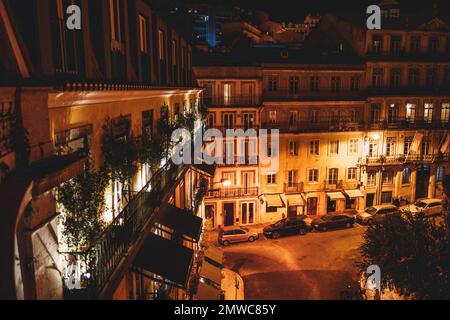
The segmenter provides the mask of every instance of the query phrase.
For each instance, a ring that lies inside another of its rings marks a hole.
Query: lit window
[[[406,105],[406,120],[411,123],[414,123],[416,115],[416,104],[408,103]]]
[[[290,141],[289,144],[289,155],[292,156],[297,156],[298,154],[298,143],[295,141]]]
[[[331,168],[330,170],[329,168],[328,180],[328,184],[333,185],[337,185],[338,181],[338,172],[339,172],[337,168]]]
[[[277,111],[273,110],[269,111],[269,119],[270,123],[274,124],[277,123]]]
[[[391,170],[383,172],[382,176],[383,184],[392,184],[393,182],[393,171],[389,171]]]
[[[375,186],[376,184],[376,172],[374,171],[370,171],[369,173],[368,171],[367,180],[367,185],[370,186]]]
[[[424,108],[424,121],[427,123],[431,123],[433,119],[433,112],[434,104],[430,103],[425,103]]]
[[[139,42],[140,52],[144,53],[148,53],[148,19],[141,15],[139,15]]]
[[[388,137],[386,143],[386,156],[394,156],[396,151],[396,138],[394,137]]]
[[[441,122],[443,123],[447,123],[449,122],[450,114],[450,103],[444,103],[442,104],[441,113]]]
[[[158,54],[159,60],[165,60],[166,56],[165,51],[166,53],[166,45],[165,34],[163,30],[158,30]]]

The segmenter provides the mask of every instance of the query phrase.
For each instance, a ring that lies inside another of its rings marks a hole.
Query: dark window
[[[150,111],[144,111],[142,114],[142,131],[143,135],[147,138],[151,138],[153,134],[153,128],[154,114],[153,110],[148,110]]]
[[[369,120],[371,124],[375,124],[379,122],[380,118],[380,114],[381,106],[378,104],[373,104],[371,105],[370,114],[370,118]]]
[[[434,37],[430,37],[429,39],[428,48],[430,54],[437,54],[438,52],[439,47],[439,43],[438,38]]]
[[[273,92],[278,90],[278,76],[269,76],[268,79],[268,91]]]
[[[290,76],[289,79],[289,90],[290,94],[298,94],[299,92],[299,77],[297,76]]]
[[[352,78],[351,76],[350,89],[352,91],[358,91],[360,86],[360,77],[358,76],[353,76]]]
[[[390,80],[390,86],[392,89],[396,89],[399,88],[400,84],[401,76],[401,69],[395,68],[396,69],[391,69]]]
[[[426,74],[426,83],[429,88],[434,88],[436,85],[436,69],[427,69]]]
[[[383,50],[383,44],[382,46],[383,38],[383,37],[379,35],[374,35],[372,39],[372,53],[377,54],[381,54]]]
[[[419,74],[419,70],[415,68],[410,68],[408,72],[408,84],[409,86],[414,88],[418,86]]]
[[[418,54],[420,53],[421,39],[420,37],[416,36],[411,38],[411,44],[410,48],[411,54]]]
[[[400,36],[392,36],[391,38],[391,42],[390,51],[391,55],[399,55],[401,52],[401,45],[402,37]]]
[[[341,78],[338,76],[333,76],[331,80],[331,90],[333,93],[337,93],[340,92],[341,86]]]
[[[319,78],[318,76],[314,76],[310,78],[310,91],[316,92],[319,91]]]
[[[379,68],[376,68],[373,70],[372,85],[375,88],[381,88],[383,84],[383,73],[384,75],[383,69]]]

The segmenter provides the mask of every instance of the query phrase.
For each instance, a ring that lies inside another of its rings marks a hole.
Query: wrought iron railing
[[[164,194],[174,186],[180,175],[186,167],[182,165],[177,166],[170,162],[153,175],[153,176],[147,184],[128,204],[105,230],[94,244],[85,251],[80,253],[74,252],[63,254],[71,260],[80,260],[80,263],[83,267],[83,285],[78,292],[83,292],[83,297],[96,298],[109,282],[114,272],[117,268],[134,242],[138,239],[148,221],[153,217],[161,203]],[[73,295],[71,291],[65,290],[69,297]]]
[[[257,187],[249,187],[245,188],[233,188],[213,189],[209,190],[206,195],[206,198],[213,198],[217,199],[224,198],[232,198],[247,197],[258,196],[259,188]]]
[[[450,161],[450,154],[446,153],[447,154],[415,154],[407,155],[401,154],[389,156],[384,155],[361,158],[359,161],[360,164],[365,165],[393,164],[399,164],[413,162],[431,162]]]

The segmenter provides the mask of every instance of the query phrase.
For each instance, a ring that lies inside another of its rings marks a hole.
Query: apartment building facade
[[[202,179],[210,175],[206,169],[188,165],[175,165],[170,159],[170,150],[164,149],[159,155],[148,156],[151,141],[172,134],[161,126],[172,126],[187,113],[199,115],[201,89],[192,83],[192,50],[190,44],[153,12],[147,1],[123,1],[113,0],[91,1],[28,1],[29,10],[22,7],[18,1],[1,0],[0,5],[0,27],[2,51],[0,58],[1,147],[0,151],[1,175],[1,268],[3,276],[0,287],[0,297],[10,299],[68,299],[72,298],[133,299],[184,299],[189,293],[189,280],[196,267],[195,255],[201,235],[202,220],[196,216],[202,196]],[[75,180],[85,188],[75,189],[70,199],[91,199],[87,193],[95,192],[96,182],[86,183],[86,176],[101,178],[100,172],[108,172],[106,184],[100,193],[100,201],[105,203],[101,210],[93,215],[104,225],[100,233],[77,248],[67,241],[68,226],[77,231],[77,225],[68,224],[67,219],[70,209],[62,199],[60,188]],[[66,6],[74,3],[82,9],[81,31],[66,29]],[[124,172],[133,168],[123,179],[111,172]],[[184,221],[184,228],[173,221]],[[140,156],[147,149],[147,158]],[[175,269],[160,267],[169,264]]]
[[[303,50],[295,51],[281,50],[278,55],[258,53],[250,64],[258,73],[256,79],[262,83],[262,90],[258,92],[259,127],[265,129],[276,129],[280,130],[279,170],[268,175],[259,175],[257,215],[255,223],[275,221],[284,217],[306,214],[313,216],[334,212],[353,212],[373,205],[397,202],[411,202],[424,197],[442,197],[442,182],[449,169],[448,135],[449,131],[449,104],[450,30],[447,21],[437,17],[425,17],[414,23],[403,16],[384,21],[386,28],[368,31],[364,26],[344,16],[325,15],[317,27],[305,41]],[[227,67],[224,74],[220,63],[213,62],[211,66],[201,65],[194,68],[199,84],[211,95],[223,100],[228,87],[238,87],[247,80],[244,66]],[[223,197],[206,201],[207,205],[216,207],[216,225],[229,225],[233,219],[222,219],[227,213]],[[225,110],[212,107],[208,110],[217,119],[232,111],[242,112],[243,108],[237,103],[230,103]],[[226,203],[235,203],[235,224],[239,224],[244,208],[240,208],[241,196],[226,198]],[[216,176],[215,181],[223,181],[223,176]],[[223,187],[222,194],[226,194],[227,187]],[[232,166],[226,170],[237,171]]]

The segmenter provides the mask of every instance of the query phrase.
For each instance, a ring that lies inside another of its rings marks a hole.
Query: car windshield
[[[366,208],[365,212],[369,214],[374,215],[376,212],[377,211],[376,208],[372,207],[368,207],[370,208]]]
[[[249,229],[247,228],[241,227],[241,231],[242,230],[248,233],[249,231]]]
[[[415,204],[415,206],[416,206],[420,208],[422,208],[426,207],[427,204],[426,203],[421,201],[417,201]]]
[[[275,227],[279,227],[282,226],[285,222],[287,220],[283,219],[285,220],[281,220],[279,221],[272,225]]]

